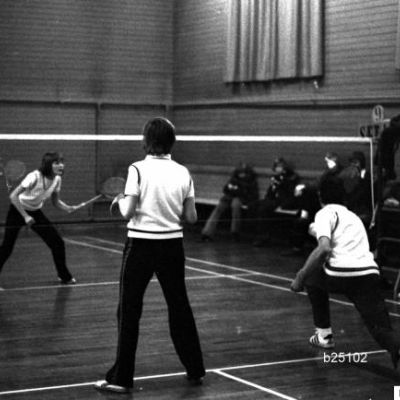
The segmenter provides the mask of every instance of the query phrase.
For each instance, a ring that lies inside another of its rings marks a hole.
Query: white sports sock
[[[317,326],[316,331],[320,339],[325,339],[328,335],[332,335],[332,329],[331,327],[327,328],[318,328]]]

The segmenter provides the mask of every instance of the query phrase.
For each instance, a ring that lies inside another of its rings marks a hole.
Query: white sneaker
[[[309,338],[309,343],[314,346],[326,349],[334,348],[335,346],[332,333],[323,338],[321,338],[319,334],[317,332]]]
[[[101,391],[106,391],[118,393],[129,393],[131,392],[131,388],[126,387],[113,384],[110,383],[105,380],[100,380],[95,383],[94,388]]]
[[[70,280],[63,280],[60,278],[58,278],[61,284],[66,285],[72,285],[77,283],[76,279],[72,277]]]

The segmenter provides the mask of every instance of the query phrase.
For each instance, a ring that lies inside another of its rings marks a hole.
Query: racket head
[[[26,172],[26,167],[24,163],[22,161],[18,160],[9,160],[4,167],[4,174],[6,178],[9,182],[16,182],[24,177],[24,176]]]
[[[124,178],[120,177],[111,177],[104,181],[101,187],[100,193],[106,197],[107,198],[111,199],[113,198],[120,193],[123,193],[125,189],[126,181]]]

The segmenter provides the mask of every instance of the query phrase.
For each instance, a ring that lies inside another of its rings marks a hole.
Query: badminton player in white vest
[[[311,231],[318,240],[318,245],[309,256],[303,267],[297,274],[291,285],[293,291],[298,292],[306,288],[312,308],[316,333],[310,337],[310,344],[322,348],[334,348],[334,343],[330,319],[329,292],[344,294],[355,306],[372,336],[381,347],[389,351],[395,369],[400,357],[400,333],[393,330],[380,286],[379,269],[370,250],[366,231],[360,218],[343,205],[345,194],[343,183],[340,178],[327,176],[320,181],[319,193],[322,209],[317,212]]]
[[[120,294],[118,312],[118,343],[115,363],[106,375],[106,379],[95,384],[96,389],[121,393],[126,393],[132,390],[140,320],[145,290],[153,275],[157,276],[167,303],[171,337],[177,353],[187,373],[187,379],[192,385],[201,384],[205,372],[198,334],[185,286],[185,259],[183,245],[183,222],[195,223],[197,219],[195,206],[193,182],[187,168],[171,160],[171,150],[175,141],[175,129],[171,122],[164,118],[155,118],[146,123],[143,130],[143,141],[146,158],[132,164],[129,168],[125,192],[114,199],[113,203],[118,206],[121,214],[128,222],[127,239],[123,255],[120,284]]]
[[[22,226],[29,226],[33,231],[37,233],[51,250],[57,272],[58,277],[61,283],[66,284],[74,284],[76,281],[71,274],[66,265],[65,245],[63,240],[57,230],[41,209],[47,199],[51,198],[53,205],[60,210],[70,213],[76,210],[77,206],[68,205],[60,199],[60,194],[64,164],[62,156],[56,152],[48,152],[43,156],[40,168],[27,174],[20,184],[11,192],[10,197],[11,202],[6,219],[5,230],[3,241],[0,247],[0,272],[12,252],[20,230]]]

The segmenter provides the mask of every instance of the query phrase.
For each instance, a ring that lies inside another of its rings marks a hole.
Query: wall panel
[[[172,94],[171,78],[172,68],[172,2],[159,0],[85,0],[81,1],[59,0],[2,0],[0,4],[0,42],[1,62],[0,89],[2,98],[44,100],[53,100],[74,101],[81,100],[145,102],[169,102]]]
[[[338,0],[325,0],[325,73],[317,89],[311,81],[289,80],[250,84],[224,84],[223,79],[225,64],[226,29],[228,0],[197,2],[193,0],[177,0],[175,10],[174,119],[180,132],[194,134],[233,134],[358,136],[358,125],[368,123],[372,107],[379,102],[385,106],[387,118],[400,112],[400,72],[395,70],[394,62],[398,7],[398,0],[369,1],[359,0],[346,1]],[[311,168],[317,168],[312,151],[312,144],[298,146],[299,151],[270,146],[253,146],[250,158],[257,164],[269,165],[277,152],[286,151],[302,169],[306,164]],[[229,156],[217,153],[226,152],[232,154],[232,162],[247,155],[234,144],[216,147],[204,145],[204,158],[194,148],[182,142],[181,149],[185,161],[195,160],[199,163],[216,163],[229,162]]]

